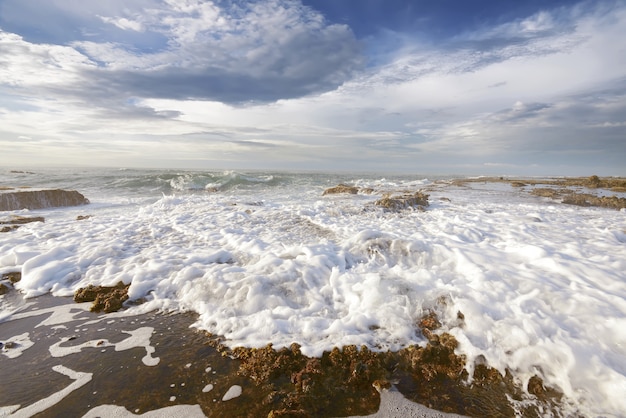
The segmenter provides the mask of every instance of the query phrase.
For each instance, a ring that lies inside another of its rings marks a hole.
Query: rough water
[[[76,189],[92,202],[86,206],[0,213],[0,218],[13,215],[42,216],[46,219],[0,235],[0,274],[21,270],[22,280],[15,287],[29,298],[48,293],[64,297],[89,284],[113,285],[120,281],[130,284],[130,299],[146,299],[146,303],[130,309],[146,312],[156,309],[198,312],[197,327],[225,337],[228,345],[283,347],[297,341],[305,355],[317,355],[336,346],[364,344],[375,350],[396,350],[408,345],[425,343],[415,324],[427,311],[436,310],[444,325],[441,332],[449,332],[459,340],[458,353],[467,355],[469,369],[476,360],[497,368],[504,374],[508,368],[524,387],[534,374],[566,395],[566,409],[590,416],[622,416],[626,410],[626,228],[626,211],[563,205],[553,200],[537,197],[505,183],[454,183],[444,177],[301,173],[152,171],[144,170],[60,170],[0,171],[0,186]],[[431,195],[427,211],[387,212],[373,204],[383,193],[421,190]],[[321,196],[324,190],[341,183],[372,189],[372,193]],[[0,321],[12,313],[0,296]]]

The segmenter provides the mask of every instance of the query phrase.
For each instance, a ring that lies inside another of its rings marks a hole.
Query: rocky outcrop
[[[412,345],[394,352],[373,351],[364,346],[348,345],[325,352],[318,359],[303,355],[298,344],[276,349],[270,344],[261,348],[236,347],[231,349],[222,344],[220,337],[210,336],[207,342],[225,356],[239,361],[238,375],[249,378],[254,384],[247,392],[256,391],[255,397],[262,400],[255,403],[248,415],[270,417],[332,416],[359,416],[373,414],[379,406],[379,391],[394,382],[398,390],[411,400],[438,410],[475,417],[491,416],[498,417],[518,416],[531,417],[558,416],[563,404],[563,396],[557,389],[547,386],[538,375],[533,376],[525,387],[507,370],[505,375],[488,365],[486,359],[479,357],[471,368],[466,367],[469,359],[464,355],[456,353],[459,343],[453,335],[444,331],[449,325],[465,326],[465,317],[461,312],[445,327],[435,311],[445,307],[446,299],[439,299],[434,310],[428,311],[416,321],[416,333],[424,336],[427,341],[420,345]]]
[[[90,202],[80,192],[58,189],[52,190],[39,190],[17,191],[12,191],[0,193],[0,211],[8,211],[26,209],[30,210],[47,208],[73,206],[84,205]]]
[[[611,208],[617,210],[626,208],[626,198],[621,198],[614,195],[612,196],[596,196],[589,194],[579,193],[573,193],[563,199],[561,203],[580,206],[591,206]]]
[[[406,194],[393,196],[389,195],[384,196],[375,202],[375,205],[383,208],[388,211],[397,211],[411,208],[419,210],[423,210],[430,205],[428,199],[429,195],[419,191],[412,194]]]
[[[79,303],[86,302],[94,302],[90,310],[93,312],[102,312],[109,313],[117,311],[123,307],[123,303],[129,298],[128,291],[130,284],[126,285],[120,281],[116,286],[100,286],[88,285],[87,287],[78,289],[74,295],[74,301]]]
[[[350,186],[345,184],[340,184],[336,186],[328,189],[326,189],[323,193],[323,195],[334,194],[356,194],[359,192],[359,188],[354,186]]]

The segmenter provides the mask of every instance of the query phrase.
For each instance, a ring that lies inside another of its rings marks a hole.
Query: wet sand
[[[52,417],[82,416],[97,417],[143,416],[147,417],[168,416],[212,417],[257,416],[266,395],[247,378],[237,374],[239,361],[224,356],[209,344],[206,334],[189,327],[195,320],[194,314],[171,314],[155,313],[132,316],[126,311],[109,314],[96,314],[89,311],[90,303],[75,304],[70,298],[57,298],[47,295],[25,301],[18,293],[12,292],[1,297],[0,342],[0,367],[3,377],[0,383],[0,416],[27,417],[31,416]],[[379,412],[369,411],[361,416],[459,417],[434,411],[406,399],[393,388],[382,392]]]

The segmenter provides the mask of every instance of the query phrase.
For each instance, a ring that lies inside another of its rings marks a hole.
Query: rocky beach
[[[619,328],[624,300],[623,275],[626,235],[624,179],[613,178],[476,178],[420,180],[320,177],[264,175],[157,174],[140,172],[100,176],[78,200],[44,208],[7,209],[0,217],[0,366],[5,377],[0,394],[0,416],[272,416],[354,417],[367,416],[575,416],[616,415],[621,398],[612,394],[625,382],[618,359],[623,351]],[[44,183],[27,190],[30,201],[43,201],[30,192],[46,193],[75,187],[53,188]],[[174,192],[157,198],[154,188],[170,185]],[[6,193],[16,193],[11,185],[1,185]]]

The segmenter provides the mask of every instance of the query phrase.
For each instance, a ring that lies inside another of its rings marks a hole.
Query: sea
[[[416,325],[426,313],[435,312],[443,326],[440,331],[452,334],[460,342],[456,353],[466,355],[468,372],[479,362],[510,373],[524,386],[535,375],[564,394],[565,404],[584,416],[626,416],[626,210],[573,206],[529,193],[533,186],[514,187],[509,183],[473,178],[471,182],[454,181],[460,176],[392,175],[349,173],[56,168],[24,170],[0,169],[0,186],[77,190],[91,201],[85,206],[0,212],[0,220],[14,216],[44,216],[45,222],[30,223],[0,235],[0,275],[20,270],[23,279],[14,286],[27,300],[46,294],[68,296],[85,285],[130,284],[129,299],[146,301],[130,309],[138,311],[196,312],[198,319],[194,326],[223,337],[228,346],[261,347],[271,343],[276,349],[298,343],[304,355],[319,356],[326,350],[351,344],[377,350],[395,350],[426,342]],[[375,204],[383,196],[420,191],[429,195],[429,207],[391,211]],[[342,183],[359,188],[359,194],[324,194],[324,190]],[[0,298],[0,321],[12,314],[11,308]]]

